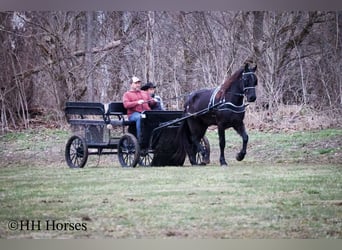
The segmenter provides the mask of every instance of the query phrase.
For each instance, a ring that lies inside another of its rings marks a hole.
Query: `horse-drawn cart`
[[[172,154],[179,149],[176,138],[178,128],[182,120],[186,119],[183,115],[183,111],[146,111],[142,113],[141,128],[141,138],[136,138],[136,131],[135,122],[128,121],[126,116],[127,112],[122,102],[114,102],[107,104],[96,102],[67,102],[65,108],[65,112],[68,122],[71,126],[73,134],[67,141],[65,151],[65,158],[67,163],[70,168],[83,168],[87,161],[89,155],[100,155],[117,154],[120,163],[122,167],[135,167],[139,164],[141,166],[159,166],[172,165],[179,166],[184,164],[185,156],[177,159],[172,159]],[[197,157],[198,165],[202,162],[204,156],[209,157],[210,151],[210,146],[207,138],[203,137],[201,143],[206,152],[198,152]]]

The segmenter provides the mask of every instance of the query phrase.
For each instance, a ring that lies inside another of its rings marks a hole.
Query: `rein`
[[[219,100],[219,102],[215,103],[215,100],[218,93],[220,89],[220,85],[214,89],[214,90],[210,98],[208,105],[208,107],[203,110],[195,115],[199,115],[199,114],[203,113],[204,110],[207,110],[207,112],[211,110],[222,111],[227,110],[236,113],[244,113],[246,108],[249,104],[236,105],[231,102],[225,101],[225,98]],[[254,86],[252,87],[244,87],[243,89],[243,93],[229,92],[224,92],[230,94],[237,96],[244,97],[245,95],[245,91],[257,88]],[[187,96],[192,93],[187,93],[178,96],[170,97],[172,98],[163,99],[163,102],[170,101],[168,100],[178,99],[182,97]],[[240,80],[245,81],[244,76],[247,75],[254,75],[254,72],[242,72],[242,79]]]
[[[164,103],[165,102],[166,102],[170,100],[176,100],[181,98],[185,96],[187,96],[192,93],[186,93],[181,95],[180,95],[169,98],[165,98],[164,100],[164,98],[162,99]]]

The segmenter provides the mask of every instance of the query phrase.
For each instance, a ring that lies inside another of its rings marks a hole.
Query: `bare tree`
[[[1,125],[2,133],[9,127],[29,127],[34,114],[42,112],[46,115],[41,119],[63,121],[64,117],[63,108],[67,100],[75,100],[108,102],[121,100],[122,93],[127,90],[130,77],[137,75],[144,81],[153,81],[160,86],[158,93],[164,98],[169,109],[182,109],[183,95],[196,89],[217,86],[222,82],[226,74],[230,75],[247,60],[251,59],[257,63],[259,80],[257,105],[276,110],[279,105],[294,104],[305,105],[322,110],[341,110],[342,100],[341,67],[341,30],[342,16],[341,12],[297,11],[288,12],[266,11],[232,11],[228,12],[218,11],[142,11],[138,12],[126,11],[107,12],[103,11],[89,12],[62,11],[36,12],[0,12],[1,72],[0,76],[1,84],[0,93]]]
[[[87,28],[87,32],[85,41],[86,53],[87,74],[86,79],[88,91],[88,100],[90,101],[94,101],[94,84],[92,71],[93,63],[93,55],[92,51],[93,45],[93,25],[94,13],[89,11],[86,12]]]
[[[146,58],[145,63],[146,61],[145,72],[145,78],[149,81],[154,81],[154,45],[153,41],[154,41],[153,37],[154,31],[154,24],[155,20],[154,13],[153,11],[148,11],[147,16],[148,16],[146,28]]]

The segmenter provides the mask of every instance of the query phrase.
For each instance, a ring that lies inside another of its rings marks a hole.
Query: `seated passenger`
[[[156,85],[150,82],[147,82],[143,87],[142,85],[141,90],[143,90],[149,93],[149,94],[156,102],[156,104],[150,108],[153,110],[165,110],[162,100],[160,96],[156,95],[155,94]]]
[[[123,104],[124,106],[127,110],[128,120],[131,121],[135,121],[136,123],[137,136],[138,140],[140,140],[141,130],[141,114],[142,112],[147,110],[151,110],[151,107],[155,105],[156,103],[154,99],[145,91],[141,91],[140,86],[141,88],[141,80],[138,78],[134,76],[132,78],[130,90],[124,93],[123,98]]]

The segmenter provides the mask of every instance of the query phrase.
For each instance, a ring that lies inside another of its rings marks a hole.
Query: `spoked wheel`
[[[127,133],[120,138],[118,146],[118,158],[120,163],[122,167],[136,167],[137,164],[140,158],[140,147],[137,140],[135,136],[129,133]]]
[[[205,136],[201,139],[200,144],[202,146],[203,150],[202,152],[200,151],[196,153],[196,162],[198,165],[202,165],[209,164],[210,162],[210,146],[208,138]]]
[[[84,138],[83,138],[79,136],[75,135],[71,137],[68,139],[65,150],[65,158],[67,163],[70,168],[83,168],[85,165],[87,161],[88,155],[88,147],[86,143]]]
[[[152,151],[147,150],[143,152],[141,152],[139,164],[141,166],[147,167],[151,166],[154,155]]]

